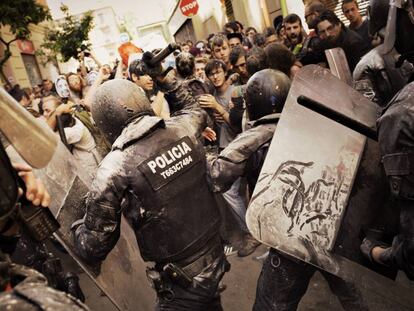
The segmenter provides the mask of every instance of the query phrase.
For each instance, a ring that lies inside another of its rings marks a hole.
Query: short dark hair
[[[308,8],[309,8],[310,13],[321,13],[326,10],[326,9],[325,5],[320,2],[314,2],[310,4],[309,4]]]
[[[273,25],[276,30],[277,30],[277,29],[280,25],[281,24],[283,23],[283,15],[280,15],[276,16],[273,20]]]
[[[238,38],[240,41],[241,44],[243,42],[243,38],[242,34],[238,32],[235,32],[233,33],[226,34],[228,35],[226,36],[228,40],[235,38]]]
[[[22,90],[18,84],[14,86],[13,86],[9,93],[17,102],[20,102],[24,96],[25,97],[28,99],[29,99],[29,96]]]
[[[215,59],[211,59],[207,64],[205,68],[205,71],[207,78],[210,74],[211,76],[212,71],[217,69],[222,68],[225,73],[227,72],[227,67],[225,63],[221,60]]]
[[[286,75],[290,76],[290,69],[294,64],[296,60],[295,56],[287,47],[282,44],[277,43],[270,44],[264,49],[266,56],[269,68],[272,69],[279,70],[286,74]]]
[[[268,68],[266,55],[262,47],[254,46],[248,53],[246,59],[246,68],[249,75],[250,76],[251,76],[255,73],[261,70]]]
[[[214,35],[211,39],[211,49],[214,49],[215,46],[219,46],[219,47],[223,46],[224,42],[228,42],[227,38],[225,36],[218,34],[216,35]]]
[[[297,14],[295,14],[293,13],[288,15],[284,18],[283,23],[287,24],[286,23],[292,24],[298,22],[299,22],[300,26],[302,26],[302,22],[300,18]]]
[[[140,60],[136,59],[130,63],[128,70],[129,71],[129,75],[132,79],[132,74],[135,74],[137,77],[146,75],[148,73],[144,71],[145,66],[142,66],[142,60]]]
[[[350,3],[354,3],[359,10],[359,6],[357,1],[355,0],[343,0],[341,6],[342,12],[343,10],[343,6],[346,4]]]
[[[224,30],[227,30],[225,29],[230,28],[230,29],[234,31],[232,32],[237,32],[239,31],[239,27],[237,23],[238,22],[232,21],[229,22],[224,25]]]
[[[235,22],[242,31],[244,28],[243,24],[239,21],[236,20]]]
[[[257,33],[257,30],[253,27],[250,27],[246,28],[245,34],[246,33],[247,33],[252,30],[256,31],[254,32]]]
[[[266,40],[266,36],[262,33],[256,33],[253,37],[253,44],[260,47],[264,46]]]
[[[321,22],[323,21],[327,21],[334,25],[342,25],[344,28],[344,24],[342,22],[334,12],[330,10],[325,10],[316,18],[315,25],[317,25]],[[318,34],[318,29],[316,26],[316,31]]]
[[[241,46],[235,46],[231,51],[229,56],[229,60],[231,65],[235,65],[240,57],[246,56],[246,53],[243,47]]]
[[[272,35],[276,35],[276,31],[275,28],[271,27],[266,27],[264,31],[263,32],[263,33],[266,38],[271,36]]]

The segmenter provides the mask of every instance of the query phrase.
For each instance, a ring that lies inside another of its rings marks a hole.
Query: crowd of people
[[[168,283],[175,297],[172,301],[164,295],[165,289],[155,287],[158,297],[158,308],[179,310],[183,303],[190,310],[220,310],[220,280],[229,267],[220,250],[223,243],[227,251],[237,250],[238,256],[244,257],[253,253],[260,244],[250,233],[246,224],[246,211],[290,87],[291,81],[303,66],[313,64],[328,68],[325,51],[334,48],[343,48],[350,72],[354,72],[355,88],[361,90],[359,82],[363,81],[362,93],[380,106],[385,106],[398,90],[383,73],[385,69],[373,61],[387,37],[384,33],[386,20],[377,28],[372,14],[380,15],[378,1],[372,1],[371,24],[363,17],[355,0],[343,0],[342,10],[349,23],[348,27],[319,1],[309,2],[303,12],[309,31],[305,31],[300,16],[292,14],[274,19],[273,25],[260,32],[237,21],[227,22],[223,30],[195,43],[189,40],[174,47],[175,66],[166,68],[165,61],[151,62],[161,50],[148,51],[133,60],[102,65],[90,51],[79,51],[79,70],[61,76],[54,82],[47,79],[34,88],[22,88],[18,85],[7,86],[9,94],[36,118],[50,127],[68,148],[75,159],[95,180],[87,200],[87,214],[75,229],[75,242],[78,246],[77,253],[89,261],[102,261],[118,241],[121,209],[135,230],[143,259],[157,263],[153,271],[161,272],[161,279],[170,278],[168,262],[177,264],[186,275],[198,280],[190,289],[181,281]],[[296,310],[316,268],[298,261],[271,248],[267,255],[258,283],[254,310]],[[402,226],[403,235],[391,249],[372,239],[365,239],[362,250],[370,260],[387,265],[396,265],[410,277],[414,276],[414,256],[412,252],[412,229]],[[354,285],[326,272],[325,277],[331,289],[346,310],[367,310],[362,295]],[[379,129],[380,146],[385,155],[402,151],[385,139],[385,128],[390,132],[394,130],[383,116]],[[409,194],[401,196],[405,223],[413,221],[412,209],[404,208],[411,202]],[[408,53],[401,61],[404,72],[401,79],[413,73],[409,52],[403,50],[400,54]],[[411,193],[409,182],[397,174],[399,184],[403,192]],[[411,40],[405,36],[391,43],[398,49],[411,49],[410,43],[402,44],[399,40]],[[172,231],[178,232],[186,228],[178,241],[171,237]],[[414,21],[403,18],[407,29],[412,30]],[[120,208],[123,199],[132,203],[126,208]],[[95,64],[91,66],[84,60],[91,57]],[[220,193],[220,200],[212,196],[212,191]],[[394,178],[396,170],[385,168]],[[397,7],[411,13],[412,7]],[[377,76],[378,72],[384,77],[380,82]],[[382,9],[388,11],[388,0]],[[225,222],[232,222],[230,230]],[[201,258],[206,262],[200,267]],[[402,146],[404,152],[411,150]],[[150,210],[141,212],[152,205]]]

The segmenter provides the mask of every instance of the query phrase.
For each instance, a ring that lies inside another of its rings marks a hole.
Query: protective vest
[[[125,158],[135,157],[137,177],[131,180],[131,194],[140,201],[140,208],[130,203],[124,213],[134,229],[142,257],[146,261],[153,261],[157,263],[176,262],[187,258],[202,249],[208,241],[218,234],[220,218],[214,197],[207,185],[205,152],[201,144],[193,137],[189,137],[185,126],[177,123],[167,121],[166,127],[160,126],[122,151],[128,154]]]

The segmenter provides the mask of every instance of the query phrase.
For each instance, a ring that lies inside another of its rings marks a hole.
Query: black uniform
[[[246,176],[249,182],[249,186],[253,189],[255,185],[265,158],[279,118],[279,114],[270,114],[254,122],[252,128],[242,133],[217,157],[207,159],[210,170],[210,177],[216,191],[224,191],[238,176]],[[306,291],[311,278],[318,269],[311,265],[289,256],[281,253],[275,249],[271,248],[268,256],[263,266],[258,282],[255,303],[252,309],[257,311],[268,310],[296,310],[299,303]],[[354,286],[331,274],[320,270],[328,282],[331,289],[346,310],[367,310],[360,293]]]
[[[386,253],[381,256],[381,261],[386,264],[402,269],[412,281],[414,278],[414,109],[414,81],[403,88],[390,102],[384,110],[383,115],[377,120],[378,128],[378,138],[382,157],[382,161],[387,177],[389,178],[391,189],[396,207],[400,209],[400,226],[399,235],[395,237],[391,248],[387,249]]]
[[[8,274],[14,281],[19,280],[19,283],[14,285],[12,290],[0,293],[0,310],[21,311],[34,311],[45,310],[68,311],[88,311],[89,309],[81,302],[70,295],[52,288],[47,285],[47,280],[43,275],[32,269],[19,265],[11,264],[8,268]],[[0,261],[3,268],[5,263]]]
[[[221,310],[220,298],[217,292],[218,284],[224,273],[229,267],[224,255],[218,232],[220,219],[214,198],[207,186],[205,156],[204,150],[198,139],[206,124],[206,113],[200,109],[180,111],[177,116],[167,121],[151,116],[142,116],[128,124],[114,143],[111,151],[101,164],[87,200],[87,211],[84,222],[76,231],[76,243],[78,252],[83,258],[96,261],[103,260],[115,245],[119,237],[121,214],[124,214],[135,233],[142,257],[146,261],[155,261],[155,267],[148,270],[148,277],[152,279],[159,298],[158,309],[215,310]]]

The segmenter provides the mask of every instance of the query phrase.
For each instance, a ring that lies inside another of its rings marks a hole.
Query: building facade
[[[185,17],[181,12],[179,6],[179,0],[177,0],[175,8],[167,23],[168,29],[176,42],[182,42],[188,39],[194,41],[206,39],[210,33],[214,33],[222,31],[224,24],[229,21],[235,20],[239,21],[246,27],[250,26],[255,27],[258,31],[262,31],[267,27],[272,26],[274,18],[280,15],[286,15],[292,13],[298,14],[304,20],[304,2],[307,3],[312,1],[292,0],[197,0],[199,7],[198,14],[190,18]],[[342,0],[320,0],[326,5],[328,9],[333,10],[345,23],[347,22],[342,13],[341,6]],[[369,0],[357,0],[360,8],[364,16]]]
[[[35,54],[42,44],[47,27],[50,27],[50,22],[44,22],[38,25],[30,25],[29,27],[31,34],[28,40],[18,40],[11,43],[10,50],[12,55],[2,68],[8,82],[13,85],[18,84],[22,87],[31,87],[40,83],[41,85],[42,79],[53,79],[57,77],[60,71],[52,64],[42,65],[41,59]],[[13,39],[14,35],[10,31],[8,26],[0,27],[0,36],[7,42]],[[0,55],[3,55],[5,49],[4,45],[0,44]],[[6,82],[3,77],[0,77],[0,84],[3,86]],[[37,1],[37,3],[47,7],[46,1]]]

